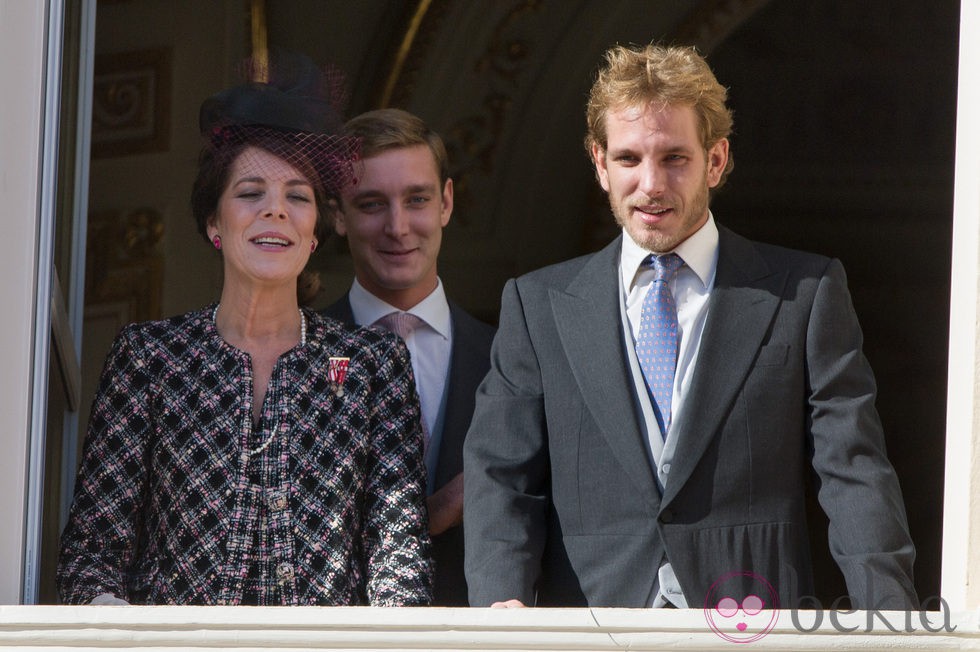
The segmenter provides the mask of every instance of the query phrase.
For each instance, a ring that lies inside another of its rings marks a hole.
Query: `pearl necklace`
[[[253,456],[260,454],[266,450],[273,440],[279,429],[277,422],[273,427],[270,433],[263,443],[255,449],[243,451],[243,459],[246,463]],[[300,346],[306,346],[307,323],[305,315],[301,309],[299,309],[300,321]],[[216,317],[220,303],[215,306],[212,316],[212,321],[217,328]],[[246,413],[245,418],[246,423],[245,428],[251,429],[251,415]]]

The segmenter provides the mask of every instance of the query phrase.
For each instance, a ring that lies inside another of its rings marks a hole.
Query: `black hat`
[[[357,159],[358,139],[342,135],[343,122],[342,107],[344,100],[342,77],[336,70],[321,70],[306,56],[279,53],[266,70],[257,70],[254,64],[245,66],[251,73],[269,77],[265,82],[251,81],[221,91],[207,99],[201,105],[199,120],[201,133],[212,147],[219,148],[243,141],[277,139],[284,142],[274,153],[288,160],[293,157],[311,162],[319,174],[327,190],[337,192],[354,179],[352,164]]]

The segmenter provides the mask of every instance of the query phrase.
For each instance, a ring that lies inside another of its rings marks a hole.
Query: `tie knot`
[[[413,314],[405,312],[392,312],[377,320],[374,325],[384,328],[396,334],[404,340],[411,333],[424,323],[424,320]]]
[[[663,280],[668,282],[672,280],[684,262],[676,253],[668,253],[670,254],[658,255],[651,254],[646,260],[645,264],[654,269],[657,281]]]

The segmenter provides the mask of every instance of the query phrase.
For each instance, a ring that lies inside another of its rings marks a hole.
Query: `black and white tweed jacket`
[[[106,363],[92,413],[68,525],[63,534],[57,580],[62,601],[82,604],[105,592],[139,604],[422,605],[430,600],[431,578],[419,407],[407,351],[397,336],[374,329],[352,329],[307,310],[307,341],[281,356],[273,371],[258,424],[252,426],[252,377],[250,357],[221,339],[211,319],[214,306],[171,319],[128,326],[117,336]],[[330,359],[350,358],[343,383],[330,379]]]

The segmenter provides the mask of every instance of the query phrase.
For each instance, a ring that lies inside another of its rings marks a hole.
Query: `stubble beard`
[[[635,243],[645,250],[655,253],[666,253],[674,249],[702,226],[706,218],[708,207],[709,191],[706,183],[695,197],[693,201],[679,217],[679,221],[671,220],[667,227],[677,226],[666,232],[659,227],[645,225],[638,220],[631,220],[632,211],[630,201],[620,204],[614,203],[613,198],[609,198],[612,211],[618,225],[626,230]]]

